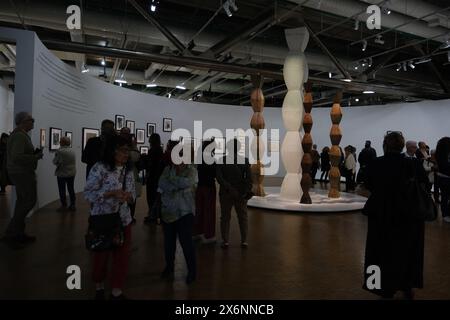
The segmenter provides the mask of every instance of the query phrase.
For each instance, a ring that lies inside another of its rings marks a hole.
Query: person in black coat
[[[331,168],[329,153],[330,150],[329,147],[324,147],[320,155],[321,170],[322,174],[321,172],[320,182],[324,181],[325,183],[328,178],[329,172]]]
[[[385,155],[376,159],[369,164],[365,183],[371,194],[363,210],[364,214],[368,216],[368,229],[365,256],[365,266],[364,271],[365,279],[364,288],[385,298],[392,298],[397,291],[402,291],[407,299],[413,299],[413,288],[423,288],[424,239],[424,221],[412,216],[411,211],[407,210],[408,204],[408,198],[406,192],[406,184],[411,176],[411,172],[415,172],[417,180],[422,183],[428,183],[424,168],[416,158],[408,158],[401,154],[405,144],[403,136],[398,132],[391,132],[385,136],[383,146]],[[367,268],[374,265],[379,266],[381,274],[381,289],[368,289],[366,281],[371,275]]]
[[[443,220],[447,223],[450,223],[450,137],[442,137],[438,142],[436,149],[436,159],[438,171],[437,176],[438,187],[441,192],[441,211],[443,216]]]
[[[357,183],[362,183],[365,179],[365,173],[366,169],[370,162],[377,158],[376,150],[375,149],[371,147],[371,141],[367,140],[365,143],[365,148],[360,152],[358,157],[358,161],[360,165],[360,168],[357,175]]]

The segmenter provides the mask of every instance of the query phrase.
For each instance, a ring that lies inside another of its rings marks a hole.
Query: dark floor
[[[135,299],[376,299],[377,297],[361,289],[366,227],[366,218],[359,213],[321,214],[292,214],[281,212],[249,209],[249,246],[247,250],[240,248],[237,220],[233,215],[230,248],[224,252],[218,244],[198,245],[198,281],[188,287],[184,282],[185,274],[185,265],[180,248],[178,248],[175,282],[162,281],[159,277],[164,265],[162,231],[160,226],[146,227],[142,222],[146,212],[145,199],[141,197],[138,202],[137,216],[138,222],[133,228],[133,246],[126,292],[129,297]],[[0,299],[91,299],[93,292],[93,285],[90,280],[90,254],[84,249],[83,238],[87,226],[88,206],[78,194],[78,213],[57,213],[58,202],[53,203],[33,215],[27,222],[27,232],[38,237],[38,242],[20,250],[12,250],[4,244],[0,244]],[[440,220],[427,224],[425,262],[425,289],[417,291],[417,299],[450,299],[450,224],[446,224]],[[82,271],[82,289],[70,291],[66,287],[66,268],[73,264],[80,266]],[[0,196],[0,230],[3,231],[8,221],[6,196]]]

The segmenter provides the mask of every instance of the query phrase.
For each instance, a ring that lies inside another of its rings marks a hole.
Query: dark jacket
[[[17,173],[23,173],[34,174],[37,167],[38,159],[33,145],[31,139],[27,133],[19,129],[15,129],[8,139],[7,148],[7,172],[11,175]]]
[[[166,165],[164,158],[163,149],[160,147],[151,147],[147,155],[143,157],[144,167],[146,171],[146,179],[147,187],[157,188],[160,177]]]
[[[216,169],[216,164],[214,163],[210,165],[204,163],[197,165],[198,179],[198,186],[201,187],[208,187],[213,188],[215,187]]]
[[[368,165],[369,163],[377,158],[376,150],[374,148],[370,147],[368,148],[364,148],[360,153],[358,157],[358,161],[361,167],[364,167]]]
[[[96,137],[90,138],[87,142],[85,147],[82,151],[82,162],[87,165],[86,170],[86,177],[87,177],[91,169],[95,164],[101,160],[104,152],[105,144],[105,137],[99,136],[101,137]]]
[[[217,180],[220,185],[220,194],[227,193],[232,189],[237,190],[240,196],[244,197],[252,191],[252,181],[251,176],[250,165],[247,158],[242,161],[236,161],[232,164],[226,164],[226,161],[224,159],[223,164],[216,164],[216,174]]]
[[[371,275],[366,273],[367,268],[371,265],[379,266],[381,271],[381,289],[370,290],[371,292],[382,295],[384,293],[394,293],[399,290],[404,290],[423,287],[424,235],[424,221],[413,218],[406,208],[407,204],[405,195],[406,183],[410,176],[411,168],[415,168],[418,181],[424,183],[428,181],[423,167],[417,159],[405,158],[404,154],[386,154],[370,163],[367,169],[365,185],[371,193],[363,211],[368,217],[368,229],[366,245],[364,274],[366,279]]]
[[[321,167],[321,171],[329,171],[331,168],[329,153],[323,152],[320,155]]]
[[[436,155],[438,156],[436,160],[438,168],[438,172],[445,175],[450,177],[450,154],[444,155],[446,154],[442,155]]]

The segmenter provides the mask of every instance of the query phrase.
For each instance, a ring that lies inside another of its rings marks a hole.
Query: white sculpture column
[[[301,146],[302,137],[300,132],[304,115],[303,100],[303,83],[307,81],[308,75],[308,69],[306,59],[304,53],[309,40],[309,33],[305,27],[290,29],[285,30],[285,34],[288,46],[290,50],[285,60],[283,74],[288,91],[283,102],[282,111],[283,122],[287,132],[283,141],[281,149],[281,155],[283,163],[287,172],[283,180],[281,188],[280,197],[287,200],[300,201],[302,194],[301,183],[301,162],[303,155],[302,144]]]

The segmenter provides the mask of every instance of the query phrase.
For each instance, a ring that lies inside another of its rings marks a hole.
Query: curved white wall
[[[116,114],[124,115],[128,119],[136,122],[136,128],[146,129],[146,123],[154,122],[158,125],[156,129],[165,143],[171,134],[162,132],[162,118],[173,118],[173,128],[185,128],[193,132],[193,123],[197,120],[203,121],[203,130],[210,128],[224,129],[248,128],[252,114],[251,107],[230,106],[207,104],[164,98],[118,87],[77,72],[71,67],[63,63],[44,47],[37,38],[28,41],[28,45],[34,45],[34,50],[18,51],[17,66],[29,66],[28,68],[16,71],[16,93],[15,110],[27,110],[32,112],[36,122],[32,135],[33,143],[37,146],[39,142],[39,129],[45,128],[48,136],[50,126],[73,132],[73,147],[77,155],[77,164],[76,191],[82,191],[85,180],[85,166],[81,162],[82,127],[99,128],[102,120],[106,118],[113,120]],[[343,135],[341,146],[352,144],[360,151],[366,139],[370,139],[380,155],[382,152],[381,143],[386,130],[401,130],[407,139],[424,140],[433,148],[440,137],[450,134],[450,100],[441,100],[416,103],[379,106],[343,108],[343,118],[341,124]],[[47,138],[47,147],[38,168],[38,189],[39,207],[58,199],[57,185],[52,162],[53,154],[49,152]],[[312,131],[313,141],[321,148],[326,145],[330,145],[329,132],[331,127],[330,108],[312,109],[314,123]],[[267,129],[280,129],[280,141],[285,133],[281,115],[281,108],[264,108],[264,115]],[[0,28],[0,38],[6,34],[10,30]],[[14,36],[31,33],[14,30]],[[280,168],[277,176],[284,176],[284,169]]]

